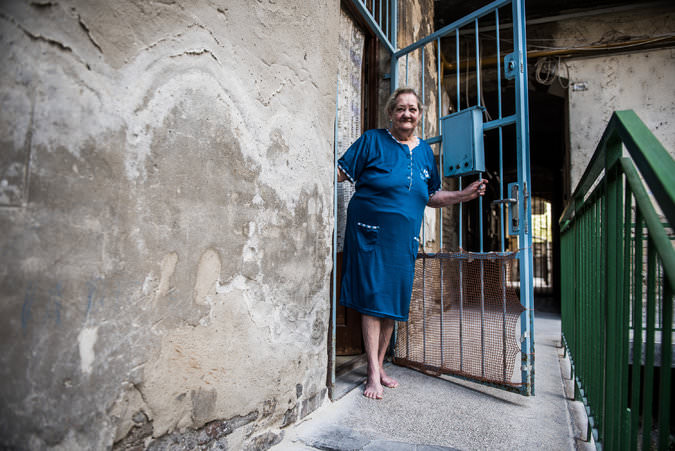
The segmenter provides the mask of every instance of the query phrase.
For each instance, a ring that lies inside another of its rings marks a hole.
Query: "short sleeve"
[[[437,192],[441,189],[441,182],[438,169],[438,166],[433,155],[433,151],[429,147],[430,161],[430,176],[427,182],[428,184],[428,193],[430,198]]]
[[[370,140],[367,133],[365,133],[352,144],[338,161],[338,166],[352,183],[356,183],[367,164],[369,151],[369,142]]]

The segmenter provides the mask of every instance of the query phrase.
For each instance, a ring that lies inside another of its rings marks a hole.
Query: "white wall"
[[[569,107],[572,189],[576,186],[592,155],[613,112],[619,110],[633,109],[640,118],[671,154],[675,158],[675,65],[675,49],[665,49],[604,57],[581,59],[569,61],[571,84],[569,90]],[[577,91],[573,89],[575,82],[584,82],[587,86],[587,91]]]

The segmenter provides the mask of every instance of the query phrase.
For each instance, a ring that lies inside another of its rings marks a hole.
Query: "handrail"
[[[675,220],[675,161],[633,111],[620,111],[613,114],[569,204],[560,217],[562,290],[562,340],[570,358],[576,398],[582,401],[588,414],[589,430],[599,449],[670,449],[671,389],[674,289],[675,285],[675,250],[666,229],[672,232]],[[665,217],[664,225],[654,205],[659,207]],[[653,440],[654,430],[658,430],[658,446]]]
[[[646,181],[670,224],[675,224],[675,185],[672,181],[675,174],[675,162],[663,146],[640,119],[632,109],[614,112],[596,149],[572,197],[576,202],[589,189],[600,174],[604,169],[607,162],[607,148],[618,140],[622,142],[637,165],[638,169]],[[560,218],[561,224],[570,219],[575,211],[575,202],[570,202]]]

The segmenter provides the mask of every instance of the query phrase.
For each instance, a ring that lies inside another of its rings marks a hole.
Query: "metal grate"
[[[516,336],[516,332],[520,316],[524,309],[515,288],[506,283],[512,267],[517,258],[517,253],[462,253],[419,254],[417,261],[409,319],[408,323],[398,322],[395,363],[438,374],[448,374],[476,379],[502,387],[521,387],[520,373],[515,381],[514,370],[516,358],[520,352],[520,343]]]

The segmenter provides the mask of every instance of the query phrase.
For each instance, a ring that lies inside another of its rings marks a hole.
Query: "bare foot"
[[[368,369],[368,374],[366,386],[363,393],[364,396],[371,399],[382,399],[383,395],[383,388],[380,382],[380,376],[379,372],[371,370],[370,366]]]
[[[372,383],[368,381],[364,390],[363,395],[368,398],[377,400],[382,399],[383,395],[383,389],[381,384],[377,382]]]
[[[399,384],[397,380],[393,378],[388,376],[385,372],[383,368],[381,368],[380,371],[380,378],[381,384],[385,387],[390,388],[394,388],[398,387]]]

